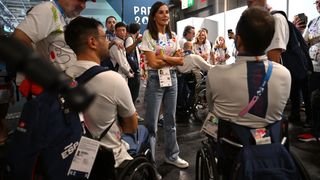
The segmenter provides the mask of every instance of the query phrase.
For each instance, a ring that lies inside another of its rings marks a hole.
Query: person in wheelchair
[[[87,129],[93,138],[101,136],[100,140],[103,145],[111,150],[113,154],[115,168],[122,168],[132,160],[133,156],[137,155],[142,143],[146,143],[148,134],[146,128],[142,126],[138,126],[137,113],[132,100],[129,88],[124,78],[116,72],[112,71],[105,71],[97,75],[91,79],[85,84],[86,88],[95,93],[96,96],[93,102],[84,113],[84,121]],[[100,65],[101,60],[107,56],[109,43],[102,25],[100,22],[92,18],[78,17],[70,22],[67,26],[65,33],[66,42],[77,55],[77,61],[74,65],[67,69],[66,73],[71,77],[75,78],[79,76],[88,69],[94,66]],[[100,135],[107,129],[106,135]],[[142,141],[144,142],[138,143],[135,141]],[[129,146],[134,144],[136,147]]]
[[[269,144],[275,141],[268,132],[268,126],[280,122],[287,101],[289,97],[291,81],[290,73],[285,67],[268,59],[265,52],[273,37],[275,29],[275,22],[272,16],[264,9],[257,7],[253,7],[245,10],[238,22],[236,29],[235,43],[238,53],[235,63],[223,66],[216,66],[208,71],[206,90],[209,110],[214,117],[218,119],[218,145],[222,137],[226,137],[231,140],[246,145],[247,143],[252,144]],[[227,174],[232,168],[233,163],[239,149],[221,143],[220,152],[225,155],[225,159],[218,161],[218,165],[223,165],[223,174]],[[242,128],[248,129],[249,134],[234,132]],[[277,126],[275,131],[280,132],[280,126]]]
[[[181,114],[186,115],[191,112],[194,104],[196,91],[197,92],[198,92],[196,88],[200,86],[199,85],[202,81],[203,78],[201,72],[206,72],[214,66],[210,64],[201,57],[200,55],[194,54],[193,50],[193,43],[190,41],[186,41],[183,46],[184,54],[184,64],[181,66],[177,66],[178,71],[181,73],[178,84],[182,84],[178,87],[178,98],[177,107],[180,110],[176,112],[180,112]]]

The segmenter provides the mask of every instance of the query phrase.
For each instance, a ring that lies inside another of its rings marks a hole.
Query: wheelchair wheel
[[[198,92],[195,98],[194,104],[193,107],[193,113],[195,120],[202,122],[204,121],[207,116],[209,112],[206,97],[206,89],[204,88]]]
[[[156,170],[155,170],[153,165],[147,158],[143,156],[138,156],[140,157],[135,157],[123,170],[118,177],[117,180],[155,180],[156,178]]]
[[[217,169],[217,159],[214,152],[213,151],[212,147],[206,142],[205,143],[204,141],[203,146],[200,150],[198,150],[196,157],[196,180],[217,180],[219,179],[219,175]]]
[[[309,174],[303,165],[301,160],[296,154],[291,151],[290,152],[291,156],[294,161],[295,164],[298,170],[301,177],[301,179],[306,180],[311,180],[311,178]]]

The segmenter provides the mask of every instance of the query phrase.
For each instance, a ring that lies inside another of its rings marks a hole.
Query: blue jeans
[[[176,130],[176,123],[175,118],[177,98],[177,76],[176,71],[172,70],[169,72],[171,73],[172,85],[171,87],[165,87],[161,88],[159,82],[159,78],[157,70],[149,70],[147,84],[145,92],[145,105],[146,109],[145,120],[146,126],[149,132],[149,136],[152,159],[155,163],[156,133],[157,135],[157,123],[161,105],[163,103],[164,126],[163,124],[164,129],[165,153],[166,157],[171,160],[177,160],[179,152],[179,147],[177,143]]]

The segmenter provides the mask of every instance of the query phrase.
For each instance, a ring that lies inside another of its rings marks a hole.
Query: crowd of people
[[[152,5],[146,30],[141,35],[139,23],[131,23],[127,25],[123,22],[118,22],[114,16],[107,17],[105,23],[105,30],[102,23],[92,18],[87,18],[79,16],[86,6],[86,0],[56,0],[42,3],[34,7],[17,27],[13,34],[14,37],[35,50],[69,76],[74,79],[91,67],[100,64],[110,70],[93,77],[85,86],[97,95],[94,101],[84,113],[86,122],[92,135],[99,135],[106,127],[111,126],[110,132],[100,141],[113,150],[117,168],[122,163],[133,158],[126,152],[128,148],[120,135],[124,133],[134,134],[138,128],[138,119],[142,121],[148,131],[152,162],[156,168],[156,150],[159,114],[163,114],[164,144],[164,161],[179,168],[188,168],[190,164],[178,155],[180,151],[177,139],[176,114],[179,88],[180,88],[178,73],[194,73],[196,82],[200,82],[202,77],[200,71],[207,72],[207,99],[209,106],[209,111],[219,118],[241,125],[253,128],[260,128],[282,119],[289,96],[293,105],[289,119],[291,121],[300,121],[299,107],[301,102],[300,93],[293,98],[291,87],[297,82],[299,86],[308,86],[307,97],[311,98],[311,93],[319,90],[320,72],[320,64],[318,59],[320,48],[320,29],[317,25],[320,18],[313,19],[308,25],[296,16],[294,23],[310,46],[310,54],[314,71],[308,76],[306,81],[300,82],[292,80],[290,73],[281,63],[281,54],[286,50],[289,39],[289,27],[286,18],[278,13],[271,15],[268,10],[266,0],[247,0],[249,10],[245,11],[237,24],[236,31],[233,35],[237,51],[235,64],[226,65],[231,55],[223,36],[218,36],[213,44],[208,39],[208,29],[202,28],[197,31],[194,26],[186,26],[183,33],[183,37],[179,38],[170,28],[169,6],[162,2],[157,2]],[[308,127],[312,127],[311,133],[299,135],[299,139],[306,141],[311,140],[320,140],[320,131],[319,112],[311,108],[310,101],[305,101]],[[136,111],[135,104],[139,94],[141,75],[142,70],[147,75],[144,99],[146,112],[144,117],[140,117]],[[272,72],[263,93],[243,115],[238,114],[251,103],[264,79],[268,67],[272,66]],[[0,101],[1,113],[0,119],[4,119],[12,96],[11,86],[7,87],[7,101]],[[7,135],[1,122],[0,127],[1,132],[0,145],[4,142]],[[144,55],[144,70],[140,65],[140,54]],[[315,2],[317,9],[320,14],[320,1]],[[245,17],[255,16],[254,21],[248,21]],[[161,180],[161,175],[157,172],[157,178]],[[189,88],[194,90],[194,85]]]

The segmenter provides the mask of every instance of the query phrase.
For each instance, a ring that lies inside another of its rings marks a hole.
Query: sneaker
[[[303,124],[303,128],[311,128],[311,124],[307,122]]]
[[[305,142],[308,142],[320,140],[318,139],[311,134],[309,133],[304,133],[306,134],[302,134],[298,135],[298,140]]]
[[[158,119],[158,127],[163,127],[164,119],[162,118],[160,119]]]
[[[138,117],[138,122],[143,122],[144,121],[144,117],[143,119],[142,117],[138,115],[137,119]]]
[[[160,173],[156,170],[155,175],[156,173],[156,180],[162,180],[162,177]]]
[[[172,161],[167,158],[165,158],[165,162],[169,164],[171,164],[179,168],[187,168],[189,167],[189,163],[188,162],[184,160],[179,157],[175,160],[173,161]]]

